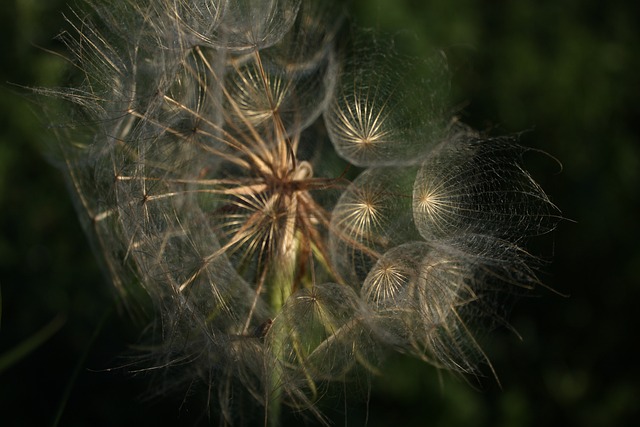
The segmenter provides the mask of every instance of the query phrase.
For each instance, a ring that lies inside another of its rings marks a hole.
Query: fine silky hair
[[[136,307],[140,287],[153,305],[153,316],[143,342],[138,368],[158,371],[159,394],[200,384],[215,415],[211,425],[278,425],[285,406],[309,415],[322,423],[329,422],[316,405],[329,385],[342,382],[347,389],[382,371],[385,355],[399,351],[441,368],[467,375],[493,369],[474,336],[476,329],[500,320],[499,296],[538,286],[537,259],[524,249],[528,239],[554,230],[559,212],[523,166],[524,149],[514,137],[487,137],[460,122],[449,104],[449,74],[446,54],[435,51],[423,59],[405,57],[388,38],[350,27],[339,4],[318,0],[90,0],[68,15],[69,31],[62,34],[76,78],[67,88],[35,90],[46,98],[47,114],[58,137],[54,151],[69,183],[82,223],[126,307]]]

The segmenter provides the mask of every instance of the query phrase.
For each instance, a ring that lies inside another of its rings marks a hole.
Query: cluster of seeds
[[[469,329],[479,313],[489,313],[495,291],[536,284],[530,256],[521,248],[525,238],[552,230],[558,211],[521,165],[523,150],[512,138],[484,139],[452,118],[447,103],[447,68],[445,56],[437,53],[420,66],[427,71],[420,86],[406,86],[417,62],[403,57],[369,34],[348,37],[338,50],[341,9],[322,1],[278,0],[124,0],[114,4],[92,1],[90,19],[78,13],[69,21],[75,30],[64,38],[84,79],[71,89],[41,91],[72,103],[67,127],[58,127],[62,158],[84,222],[117,288],[126,296],[133,285],[141,285],[154,303],[158,318],[153,353],[157,366],[180,366],[183,381],[203,380],[218,401],[225,423],[238,418],[239,389],[267,409],[267,419],[275,420],[281,403],[316,410],[314,404],[324,383],[345,380],[357,367],[376,373],[385,352],[394,349],[456,371],[473,372],[484,357]]]

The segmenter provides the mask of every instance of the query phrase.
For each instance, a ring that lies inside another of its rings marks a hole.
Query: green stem
[[[281,354],[276,354],[276,362],[271,366],[266,367],[269,373],[270,377],[269,392],[265,410],[266,410],[266,416],[265,425],[272,427],[279,427],[280,423],[282,400],[282,389],[281,385],[282,377],[282,370],[279,362]],[[278,353],[282,353],[282,343],[279,335],[275,337],[273,345],[273,350]]]
[[[291,294],[293,289],[298,248],[296,240],[288,249],[281,252],[270,266],[269,290],[271,307],[276,317],[280,313],[284,304]],[[284,359],[284,344],[286,328],[276,326],[273,330],[274,335],[271,340],[274,364],[266,367],[269,373],[269,387],[265,424],[271,427],[278,427],[280,423],[282,400],[282,386],[283,376],[282,363]]]

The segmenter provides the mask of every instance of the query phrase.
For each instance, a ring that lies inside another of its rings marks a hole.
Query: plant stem
[[[279,249],[278,254],[270,267],[270,275],[269,286],[271,308],[276,317],[291,294],[294,286],[295,269],[297,264],[298,250],[298,243],[293,234],[293,230],[286,227],[283,239],[283,244]],[[286,328],[277,327],[272,330],[275,335],[270,340],[272,344],[271,350],[274,362],[272,366],[266,366],[269,377],[269,390],[267,396],[266,418],[265,423],[270,427],[278,427],[280,423],[282,400],[282,382],[285,374],[282,369],[284,358],[284,344]]]

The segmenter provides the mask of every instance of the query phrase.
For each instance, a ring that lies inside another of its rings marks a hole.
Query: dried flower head
[[[70,20],[74,32],[62,35],[84,79],[72,88],[40,92],[70,101],[69,126],[58,129],[67,174],[83,220],[119,291],[126,297],[132,285],[141,284],[153,301],[159,321],[153,353],[157,366],[179,367],[183,382],[204,381],[218,404],[223,424],[241,419],[236,409],[242,393],[265,408],[265,420],[276,424],[281,404],[308,409],[322,419],[315,403],[325,384],[345,380],[358,367],[374,373],[385,351],[394,349],[456,371],[473,373],[485,357],[470,333],[469,322],[489,307],[486,296],[502,286],[535,284],[537,280],[522,245],[524,238],[552,230],[558,211],[521,165],[523,150],[512,138],[483,139],[451,118],[447,104],[447,66],[443,54],[433,55],[420,87],[406,87],[402,73],[414,64],[368,34],[350,44],[346,55],[335,47],[341,14],[339,8],[321,1],[279,0],[179,0],[106,2],[90,0],[88,17],[77,13]]]

